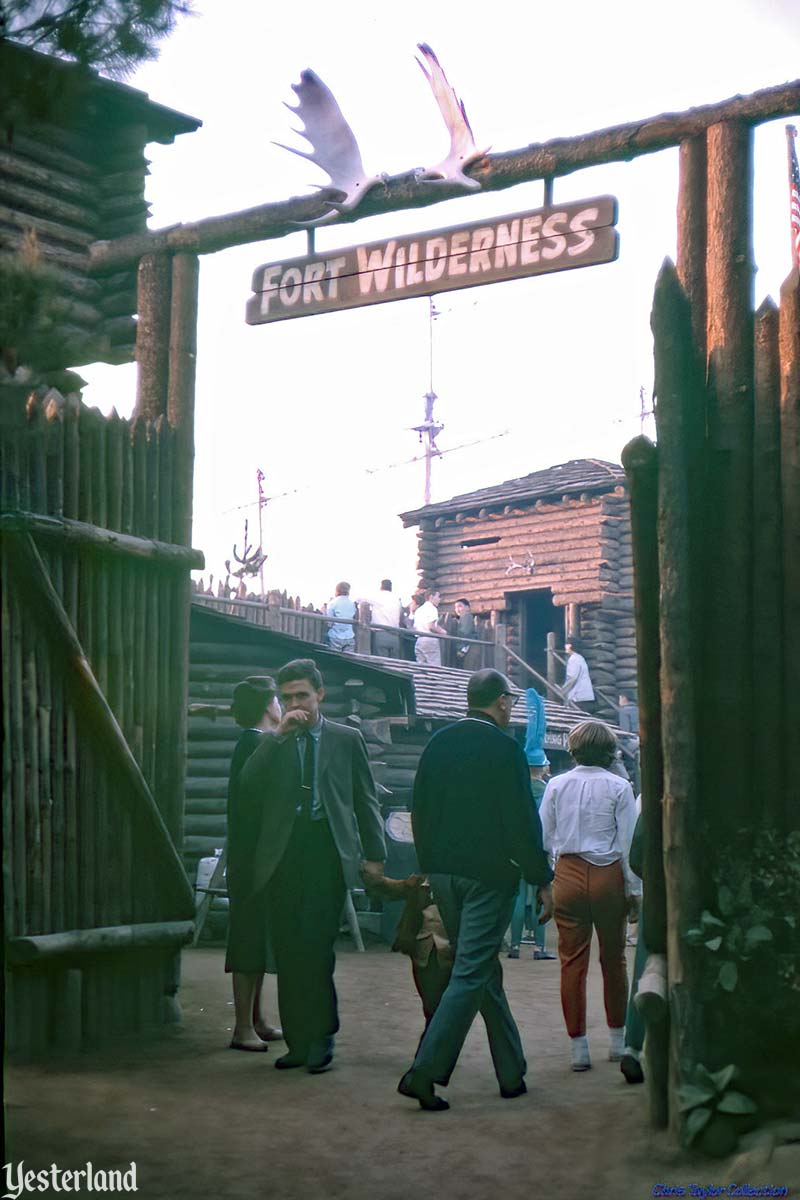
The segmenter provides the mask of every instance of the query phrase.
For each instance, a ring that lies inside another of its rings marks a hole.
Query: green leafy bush
[[[713,855],[711,874],[711,902],[696,925],[685,932],[684,937],[700,956],[700,982],[713,1042],[721,1041],[720,1052],[736,1052],[737,1062],[763,1060],[769,1051],[777,1053],[800,1037],[800,831],[785,835],[769,828],[755,835],[742,832]]]
[[[683,1139],[686,1146],[696,1145],[705,1153],[718,1158],[729,1154],[735,1147],[739,1133],[754,1125],[757,1106],[750,1097],[730,1086],[739,1076],[738,1068],[733,1063],[712,1074],[703,1064],[696,1064],[690,1081],[679,1088],[680,1112],[684,1114]]]

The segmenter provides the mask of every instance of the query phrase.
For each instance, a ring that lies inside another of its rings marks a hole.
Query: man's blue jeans
[[[501,1087],[509,1090],[519,1085],[527,1069],[519,1033],[502,987],[502,971],[498,956],[505,930],[508,926],[517,890],[516,885],[509,890],[493,889],[475,880],[453,875],[430,874],[431,888],[455,954],[451,978],[418,1049],[412,1068],[424,1079],[444,1085],[448,1082],[475,1016],[480,1011],[485,1023],[496,1076]]]
[[[510,942],[512,947],[519,948],[521,944],[524,930],[525,913],[527,906],[528,891],[530,886],[523,879],[519,886],[515,901],[511,919]],[[529,927],[538,948],[545,950],[546,927],[540,924],[534,915],[533,922]],[[535,889],[533,889],[533,895],[530,907],[535,911],[536,901]]]

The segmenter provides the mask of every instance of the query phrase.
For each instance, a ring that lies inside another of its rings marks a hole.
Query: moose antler
[[[512,556],[508,556],[509,560],[509,565],[506,570],[505,574],[509,575],[514,571],[518,569],[530,575],[534,574],[535,559],[532,552],[529,549],[526,553],[526,563],[519,563],[514,560]]]

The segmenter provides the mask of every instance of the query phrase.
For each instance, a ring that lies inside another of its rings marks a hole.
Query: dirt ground
[[[345,941],[338,952],[337,978],[342,1023],[334,1069],[320,1076],[272,1069],[283,1043],[264,1054],[235,1053],[226,1048],[233,1019],[222,949],[189,950],[183,955],[183,1027],[144,1048],[127,1042],[110,1051],[35,1067],[9,1066],[6,1070],[6,1162],[25,1160],[25,1168],[61,1167],[125,1168],[135,1160],[139,1195],[148,1200],[269,1198],[273,1200],[406,1200],[412,1196],[459,1200],[486,1200],[500,1192],[504,1200],[538,1197],[638,1199],[660,1194],[656,1185],[689,1188],[726,1182],[726,1164],[691,1159],[676,1151],[667,1135],[649,1130],[644,1087],[626,1085],[617,1065],[608,1063],[596,951],[590,978],[590,1037],[595,1067],[582,1075],[570,1072],[558,996],[558,963],[532,961],[528,947],[519,961],[503,961],[506,985],[528,1057],[528,1095],[510,1102],[499,1097],[481,1021],[473,1026],[447,1094],[452,1110],[429,1115],[395,1092],[397,1081],[410,1062],[422,1019],[407,960],[375,942],[359,955]],[[791,1184],[767,1167],[768,1178],[739,1180],[753,1186]],[[275,1013],[275,978],[268,978],[271,1013]]]

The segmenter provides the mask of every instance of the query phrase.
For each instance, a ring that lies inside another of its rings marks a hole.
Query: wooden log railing
[[[279,632],[292,633],[294,624],[308,622],[319,627],[320,637],[316,639],[324,647],[324,629],[335,623],[352,627],[356,634],[356,653],[370,655],[370,636],[373,631],[393,634],[402,641],[413,641],[419,638],[433,638],[444,644],[476,646],[491,654],[491,660],[493,665],[495,641],[489,638],[472,638],[457,634],[422,632],[403,626],[389,626],[365,621],[360,617],[348,619],[317,612],[269,604],[259,600],[209,596],[202,593],[192,593],[192,599],[195,603],[233,615],[241,614],[255,623]],[[493,627],[495,639],[498,627]]]

